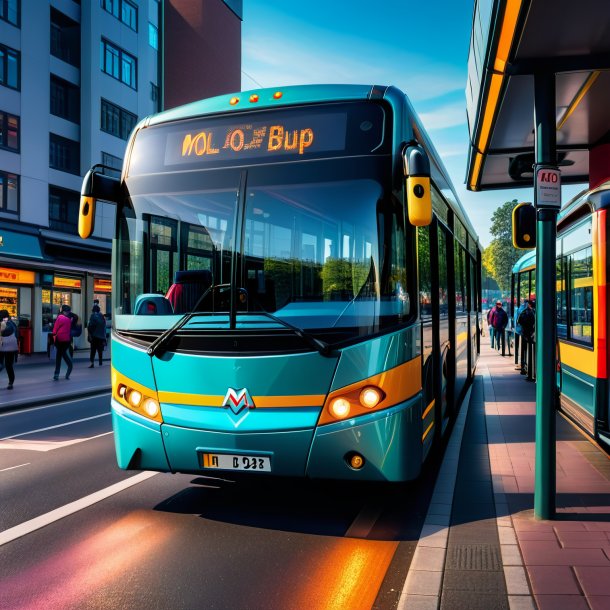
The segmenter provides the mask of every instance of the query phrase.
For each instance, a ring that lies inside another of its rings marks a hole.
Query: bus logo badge
[[[231,388],[229,388],[226,394],[222,405],[230,408],[232,412],[236,415],[246,408],[254,408],[255,406],[247,389],[243,388],[238,390]]]

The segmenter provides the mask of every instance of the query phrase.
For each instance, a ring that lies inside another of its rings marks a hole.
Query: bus
[[[558,407],[587,433],[610,448],[608,369],[608,352],[606,334],[608,311],[607,261],[608,209],[610,205],[610,180],[593,189],[584,191],[565,204],[558,216],[556,251],[556,299],[558,364],[557,369]],[[513,305],[527,297],[536,298],[536,260],[534,252],[527,252],[513,267]]]
[[[211,475],[236,471],[294,477],[399,482],[416,478],[436,439],[441,439],[474,373],[477,360],[481,254],[478,240],[439,158],[405,94],[393,87],[310,85],[242,92],[199,101],[143,119],[130,136],[120,180],[105,174],[103,167],[93,166],[83,181],[79,225],[82,238],[92,234],[97,199],[117,203],[116,236],[113,243],[112,415],[118,465],[123,468]]]

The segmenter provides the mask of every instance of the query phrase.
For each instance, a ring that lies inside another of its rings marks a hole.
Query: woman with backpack
[[[58,381],[62,359],[67,363],[67,369],[65,378],[69,380],[73,365],[69,350],[72,337],[71,332],[72,325],[71,308],[66,304],[62,305],[60,314],[58,315],[53,328],[53,335],[56,348],[56,355],[55,370],[53,379]]]
[[[8,382],[7,390],[12,390],[15,378],[14,368],[13,367],[18,351],[17,326],[10,316],[7,310],[0,310],[0,356],[3,368],[7,368]]]

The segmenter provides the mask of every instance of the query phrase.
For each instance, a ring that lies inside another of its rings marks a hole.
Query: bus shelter
[[[586,182],[592,189],[610,176],[610,2],[603,0],[475,0],[469,57],[466,97],[470,141],[466,177],[467,189],[474,191],[520,187],[533,188],[537,219],[536,224],[537,240],[536,263],[540,280],[537,286],[537,352],[535,514],[537,518],[551,519],[555,512],[555,354],[556,332],[555,292],[556,283],[555,252],[557,215],[561,206],[561,184]]]

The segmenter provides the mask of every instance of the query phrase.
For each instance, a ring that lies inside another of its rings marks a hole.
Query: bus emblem
[[[232,388],[229,388],[225,396],[222,406],[226,406],[230,408],[232,412],[236,415],[246,408],[254,408],[255,406],[246,388],[236,390]]]

